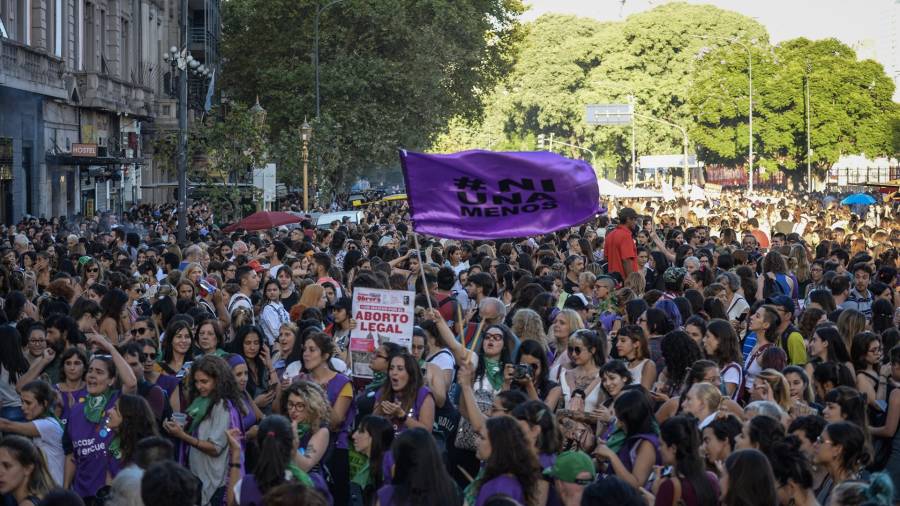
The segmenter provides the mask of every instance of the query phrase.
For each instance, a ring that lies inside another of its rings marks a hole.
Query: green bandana
[[[112,440],[109,445],[108,450],[111,455],[117,460],[121,460],[122,456],[121,449],[121,441],[119,436],[117,434]]]
[[[351,449],[349,451],[348,458],[350,470],[351,482],[355,483],[360,486],[360,488],[364,490],[369,483],[370,477],[370,467],[368,457],[364,454]]]
[[[472,505],[476,504],[478,493],[481,485],[481,481],[484,475],[485,466],[481,466],[473,481],[468,484],[463,490],[466,503]]]
[[[192,433],[198,429],[200,423],[206,415],[210,407],[210,399],[207,397],[199,397],[193,401],[187,409],[186,413],[190,418],[191,420],[189,428],[189,432]]]
[[[495,360],[484,357],[485,373],[492,387],[495,391],[499,391],[502,387],[503,383],[503,377],[501,364],[499,360]]]
[[[303,437],[310,432],[311,426],[307,423],[297,423],[297,437],[302,440]]]
[[[380,372],[374,372],[372,381],[365,387],[366,392],[369,393],[379,389],[385,382],[387,378],[387,374]]]
[[[291,474],[295,480],[304,486],[310,488],[314,488],[315,486],[313,482],[307,473],[298,467],[294,464],[288,464],[287,469]]]
[[[86,419],[92,423],[100,423],[104,416],[105,415],[106,407],[113,394],[113,389],[107,389],[102,395],[87,395],[84,405],[84,415]]]
[[[224,350],[220,348],[218,348],[211,354],[221,358],[225,358],[230,354]]]

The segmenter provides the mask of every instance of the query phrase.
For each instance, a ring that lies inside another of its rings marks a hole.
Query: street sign
[[[610,126],[622,126],[631,125],[633,116],[633,109],[632,104],[595,104],[586,106],[586,122],[591,125]]]
[[[72,144],[71,151],[72,156],[85,157],[97,157],[98,153],[98,148],[97,144],[80,144],[76,143]]]

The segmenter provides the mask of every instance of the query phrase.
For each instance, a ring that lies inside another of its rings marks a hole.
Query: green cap
[[[596,473],[593,461],[590,456],[583,452],[579,451],[567,451],[562,453],[557,457],[553,466],[545,469],[542,473],[547,477],[558,479],[564,482],[573,483],[579,483],[583,482],[576,477],[584,472],[590,473],[590,480],[585,480],[584,485],[591,481],[596,477]]]

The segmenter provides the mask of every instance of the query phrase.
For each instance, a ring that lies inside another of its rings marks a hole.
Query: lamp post
[[[747,51],[748,61],[749,97],[749,145],[748,149],[749,177],[749,186],[748,190],[752,194],[754,190],[753,141],[753,92],[752,69],[752,54],[749,46],[737,39],[733,38],[719,36],[705,35],[698,38],[707,39],[711,39],[724,40],[731,44],[735,44],[740,46]],[[755,43],[757,39],[751,39],[751,44]]]
[[[320,89],[319,85],[320,81],[319,74],[319,22],[321,13],[330,7],[345,0],[332,0],[331,2],[319,8],[318,6],[314,17],[314,54],[313,59],[315,78],[315,89],[316,111],[316,119],[318,120],[320,116]]]
[[[301,128],[302,152],[303,176],[303,205],[304,211],[309,211],[308,198],[308,146],[312,133],[312,129],[305,118]]]

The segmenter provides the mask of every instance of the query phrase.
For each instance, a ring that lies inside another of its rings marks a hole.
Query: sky
[[[858,41],[867,39],[874,40],[873,27],[884,25],[885,16],[894,2],[890,0],[715,0],[698,1],[687,0],[691,4],[710,4],[723,9],[734,11],[756,19],[767,28],[774,43],[801,36],[813,39],[834,37],[851,46]],[[531,20],[544,13],[551,12],[573,14],[608,21],[621,20],[631,14],[645,11],[668,2],[670,0],[525,0],[532,8],[525,14],[524,19]]]

